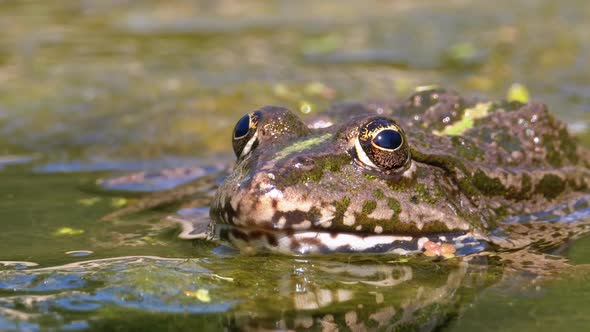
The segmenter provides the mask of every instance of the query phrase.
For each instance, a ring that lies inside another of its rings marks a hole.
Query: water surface
[[[465,1],[239,1],[85,1],[7,1],[0,3],[2,35],[0,45],[0,226],[0,330],[220,329],[224,328],[323,329],[346,327],[351,329],[527,331],[582,330],[589,325],[587,261],[590,243],[586,236],[560,251],[578,265],[553,278],[536,279],[525,273],[509,273],[495,261],[477,260],[471,264],[390,257],[351,257],[297,258],[270,256],[247,257],[215,244],[178,240],[179,228],[164,217],[182,206],[168,206],[107,221],[100,218],[142,196],[122,190],[104,192],[94,185],[97,179],[131,171],[172,167],[206,167],[209,171],[232,162],[229,133],[242,114],[266,104],[284,105],[302,113],[315,113],[335,102],[403,97],[420,85],[437,84],[459,90],[466,95],[502,99],[513,82],[525,85],[534,99],[544,101],[588,146],[590,115],[589,23],[590,5],[587,1],[497,1],[493,3]]]

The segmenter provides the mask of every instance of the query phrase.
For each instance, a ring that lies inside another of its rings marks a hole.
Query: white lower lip
[[[289,237],[287,236],[279,238],[279,246],[282,247],[283,241],[288,249],[293,239],[299,242],[305,242],[305,240],[315,240],[319,241],[330,251],[337,251],[340,247],[348,246],[351,251],[359,252],[363,252],[379,246],[401,241],[408,242],[414,239],[410,236],[375,235],[362,236],[351,234],[339,234],[333,237],[331,234],[319,232],[301,232],[293,234]],[[310,244],[307,244],[300,249],[301,254],[319,252],[320,248]],[[392,252],[404,255],[413,253],[413,251],[398,248]]]
[[[471,235],[456,235],[451,238],[448,234],[437,236],[415,238],[411,236],[387,235],[374,235],[342,233],[334,235],[326,232],[305,231],[288,233],[283,231],[264,231],[241,228],[227,225],[215,225],[215,237],[219,238],[223,229],[235,229],[240,231],[247,240],[233,236],[229,231],[226,240],[242,251],[248,253],[254,253],[262,251],[293,255],[316,254],[322,253],[339,252],[346,248],[345,253],[356,252],[360,253],[367,252],[377,252],[401,255],[410,255],[422,252],[424,243],[432,240],[446,242],[457,243]],[[254,236],[253,233],[263,233],[274,237],[276,244],[271,244],[265,236]],[[375,248],[390,248],[382,251]]]

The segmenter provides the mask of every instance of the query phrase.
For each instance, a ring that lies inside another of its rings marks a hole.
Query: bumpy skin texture
[[[506,217],[532,213],[587,196],[590,179],[588,153],[578,146],[563,124],[551,115],[543,104],[494,103],[466,100],[454,92],[436,89],[416,93],[400,104],[349,104],[336,106],[304,123],[286,109],[275,107],[266,107],[259,110],[255,148],[238,159],[235,169],[219,188],[211,205],[211,216],[216,228],[224,225],[239,229],[256,232],[282,231],[289,235],[304,231],[325,232],[332,234],[387,235],[418,237],[441,234],[471,234],[485,239]],[[361,125],[378,115],[395,120],[403,130],[411,158],[406,166],[392,173],[369,167],[359,160],[355,144]],[[468,123],[458,131],[447,130]],[[478,116],[471,115],[483,109]]]

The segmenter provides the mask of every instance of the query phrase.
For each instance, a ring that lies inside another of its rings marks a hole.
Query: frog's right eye
[[[399,126],[394,120],[388,118],[378,117],[373,117],[359,127],[359,133],[354,144],[353,154],[357,164],[365,168],[373,170],[379,170],[383,173],[388,174],[393,174],[404,170],[408,167],[410,160],[410,154],[403,130]]]
[[[232,143],[234,151],[237,157],[241,158],[245,156],[257,146],[257,127],[261,117],[261,112],[256,111],[245,115],[237,122],[234,128],[232,136]]]

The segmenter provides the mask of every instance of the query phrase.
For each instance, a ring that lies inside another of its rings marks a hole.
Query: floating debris
[[[87,206],[92,206],[101,201],[101,198],[97,197],[93,197],[89,198],[86,198],[80,199],[77,201],[80,205]]]
[[[55,236],[71,236],[83,234],[85,231],[81,229],[77,229],[69,227],[61,227],[52,234]]]
[[[112,198],[111,201],[111,205],[112,207],[119,208],[127,205],[128,204],[128,200],[126,198],[118,197],[116,198]]]
[[[73,251],[69,251],[65,252],[66,255],[74,257],[83,257],[88,256],[94,254],[94,252],[89,250],[77,250]]]
[[[184,295],[188,297],[193,297],[198,299],[199,301],[209,303],[207,302],[211,302],[211,298],[209,292],[209,290],[205,289],[200,289],[196,291],[190,291],[186,290],[184,291]]]
[[[432,241],[427,241],[424,245],[424,255],[430,257],[434,257],[441,256],[445,258],[451,258],[455,257],[456,249],[453,245],[447,243],[439,244]]]
[[[444,53],[444,58],[449,66],[458,67],[471,67],[483,64],[487,57],[486,51],[477,47],[476,45],[470,42],[459,42],[450,46]]]
[[[301,101],[299,107],[300,111],[304,114],[309,114],[312,110],[312,106],[309,102],[303,101]]]
[[[530,99],[530,94],[528,90],[524,85],[517,83],[513,83],[509,88],[508,90],[506,99],[510,102],[515,101],[523,103],[527,103]]]

